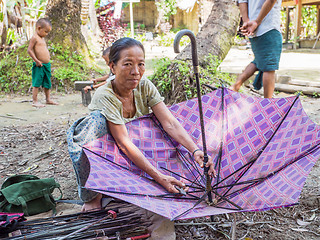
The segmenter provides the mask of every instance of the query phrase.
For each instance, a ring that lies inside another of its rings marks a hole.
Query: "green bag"
[[[17,175],[7,178],[1,187],[0,194],[0,212],[13,212],[17,213],[22,212],[27,216],[35,215],[41,213],[53,210],[54,214],[56,213],[56,200],[61,199],[62,195],[61,189],[59,184],[55,182],[54,178],[50,178],[40,179],[38,177],[31,175]],[[52,193],[56,187],[58,188],[61,194],[58,199],[53,199]]]

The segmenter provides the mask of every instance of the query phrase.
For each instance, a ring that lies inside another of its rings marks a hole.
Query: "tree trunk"
[[[199,64],[202,66],[205,66],[205,58],[208,54],[212,54],[216,56],[221,60],[223,60],[232,46],[234,37],[236,33],[239,22],[240,17],[240,13],[235,0],[212,0],[213,4],[211,12],[206,22],[199,32],[196,37],[197,43],[197,48],[199,60]],[[180,59],[191,59],[191,53],[190,44],[175,58]]]
[[[98,38],[101,33],[98,22],[95,8],[94,1],[90,1],[89,13],[90,23],[93,34]]]
[[[62,49],[67,49],[68,47],[71,51],[75,51],[85,57],[85,61],[88,63],[92,61],[90,61],[88,48],[84,37],[81,32],[81,21],[80,17],[81,9],[81,0],[49,0],[47,5],[46,14],[51,21],[52,25],[52,30],[48,36],[47,39],[51,41],[53,44],[62,46]]]

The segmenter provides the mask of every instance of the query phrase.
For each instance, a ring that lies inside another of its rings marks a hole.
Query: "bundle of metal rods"
[[[140,214],[135,212],[139,209],[128,203],[121,202],[110,204],[106,209],[97,211],[76,213],[76,214],[65,215],[53,217],[37,219],[23,222],[18,227],[22,235],[6,238],[16,240],[21,239],[46,240],[44,239],[59,240],[66,239],[70,240],[81,239],[114,239],[118,240],[125,239],[145,239],[148,235],[147,226],[150,224],[146,222],[146,220],[142,219]]]

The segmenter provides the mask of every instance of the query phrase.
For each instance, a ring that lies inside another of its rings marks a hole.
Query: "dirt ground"
[[[0,162],[0,184],[6,178],[13,174],[33,174],[42,178],[53,177],[60,183],[65,199],[78,199],[75,177],[70,159],[67,152],[66,131],[71,124],[78,118],[87,114],[87,109],[81,105],[81,97],[79,92],[67,95],[54,95],[54,99],[59,102],[60,106],[48,106],[39,109],[31,108],[30,96],[20,97],[22,96],[0,98]],[[237,229],[236,233],[237,239],[320,239],[320,220],[319,199],[320,167],[318,162],[309,175],[302,192],[299,205],[292,207],[262,212],[236,214]],[[176,230],[178,239],[229,239],[233,216],[229,215],[214,216],[214,223],[208,223],[212,220],[204,218],[181,222],[177,223]],[[312,120],[320,124],[320,99],[302,97],[303,107]],[[58,211],[64,214],[81,210],[79,206],[75,205],[58,204]],[[283,97],[288,95],[281,93],[276,97]]]
[[[54,100],[59,102],[60,106],[48,106],[38,109],[31,107],[31,96],[0,96],[0,185],[8,177],[13,174],[33,174],[41,178],[54,177],[60,183],[65,199],[78,199],[75,176],[70,159],[68,155],[66,139],[66,131],[76,119],[86,115],[88,111],[86,107],[82,106],[80,92],[62,95],[58,94],[53,95]],[[242,213],[235,214],[237,226],[236,231],[236,239],[277,239],[282,240],[293,239],[297,240],[306,239],[320,239],[320,212],[319,207],[320,165],[318,161],[308,177],[300,197],[299,205],[291,207],[262,212]],[[205,218],[176,222],[177,239],[231,239],[231,228],[234,215],[217,215],[213,219]],[[302,96],[301,100],[305,111],[314,122],[320,124],[320,99]],[[58,211],[65,214],[81,210],[79,205],[58,204]],[[289,95],[280,92],[276,97],[284,97]],[[246,90],[246,94],[257,94]],[[42,93],[39,100],[44,100]]]

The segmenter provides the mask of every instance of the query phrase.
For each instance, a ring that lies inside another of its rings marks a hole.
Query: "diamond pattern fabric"
[[[266,210],[279,207],[292,205],[297,203],[304,183],[311,169],[320,156],[320,127],[310,120],[303,110],[300,100],[296,97],[265,99],[245,95],[226,89],[219,89],[202,97],[206,139],[208,153],[213,159],[219,176],[212,181],[213,196],[217,203],[214,207],[208,205],[205,200],[205,182],[203,176],[203,170],[196,165],[187,150],[167,135],[153,114],[142,117],[126,124],[131,140],[143,153],[150,162],[162,172],[185,182],[190,188],[187,196],[177,196],[170,194],[163,188],[133,164],[118,148],[111,135],[106,135],[83,146],[84,151],[90,162],[91,167],[89,177],[85,187],[132,203],[171,219],[184,219],[240,211],[247,211]],[[201,148],[202,140],[197,98],[170,107],[171,112],[183,126],[197,145]]]

